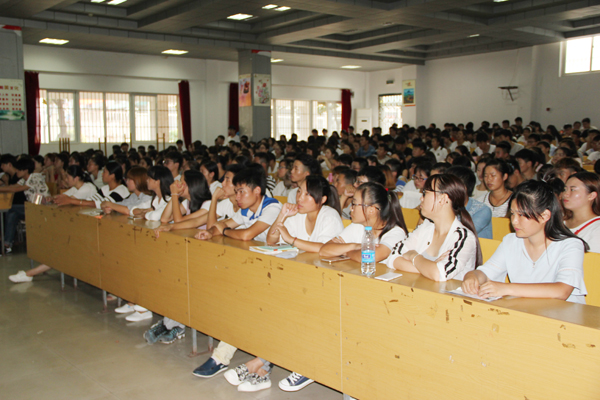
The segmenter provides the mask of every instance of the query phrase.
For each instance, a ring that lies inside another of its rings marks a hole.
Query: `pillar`
[[[271,109],[270,105],[271,93],[271,71],[270,52],[257,52],[250,50],[240,50],[238,59],[239,69],[240,96],[239,115],[240,135],[247,135],[251,141],[258,141],[262,139],[271,137]],[[257,85],[261,86],[260,93],[261,97],[256,97],[255,90]]]

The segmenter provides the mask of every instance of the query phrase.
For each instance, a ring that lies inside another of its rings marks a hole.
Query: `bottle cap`
[[[367,231],[371,231],[372,229],[372,227],[368,226],[366,226],[365,229]]]

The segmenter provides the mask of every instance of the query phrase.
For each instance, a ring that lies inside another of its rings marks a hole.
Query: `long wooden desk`
[[[359,399],[551,399],[558,398],[595,399],[599,397],[600,308],[550,300],[502,299],[491,303],[449,295],[445,291],[459,287],[460,281],[437,283],[409,272],[390,283],[360,276],[359,264],[352,262],[322,263],[317,255],[304,253],[291,261],[247,251],[250,244],[221,237],[205,242],[192,239],[195,230],[163,233],[155,240],[152,229],[156,224],[115,215],[100,219],[78,214],[78,208],[60,208],[27,204],[28,255],[33,259],[188,325],[196,329]],[[387,270],[384,265],[377,265],[377,276]]]

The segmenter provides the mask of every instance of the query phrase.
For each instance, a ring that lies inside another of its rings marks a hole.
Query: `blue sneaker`
[[[145,338],[148,343],[148,344],[152,344],[156,343],[158,339],[168,331],[164,324],[162,320],[157,323],[153,325],[150,329],[143,334],[144,340]]]
[[[193,375],[203,378],[210,378],[228,369],[228,365],[222,364],[217,361],[211,357],[204,363],[198,367],[193,371]]]
[[[293,392],[298,391],[302,389],[310,384],[314,382],[314,380],[310,379],[299,374],[294,372],[292,372],[287,378],[280,381],[279,384],[279,388],[284,391],[289,392]]]
[[[179,339],[181,339],[185,337],[185,329],[177,326],[167,332],[161,335],[158,339],[158,341],[164,344],[170,344]]]

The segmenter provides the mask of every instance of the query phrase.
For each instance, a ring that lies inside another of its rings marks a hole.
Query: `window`
[[[600,71],[600,34],[599,36],[582,38],[566,41],[565,64],[565,74],[595,71]]]
[[[173,143],[180,138],[180,127],[178,109],[178,95],[153,94],[145,95],[140,94],[93,92],[83,91],[78,92],[56,91],[41,88],[39,105],[42,143],[56,142],[60,138],[69,137],[73,142],[94,143],[106,140],[111,143],[129,142],[132,133],[135,141],[155,141],[158,134],[161,139],[164,133],[166,142]]]
[[[281,134],[290,138],[292,133],[298,134],[298,140],[307,140],[312,129],[316,129],[320,132],[325,128],[329,132],[341,130],[341,102],[333,102],[302,100],[289,100],[277,99],[272,101],[271,105],[272,137],[278,138]]]
[[[387,95],[379,95],[379,125],[382,129],[382,132],[388,133],[390,127],[395,123],[401,126],[402,124],[402,113],[401,109],[402,103],[402,94],[391,94]]]

